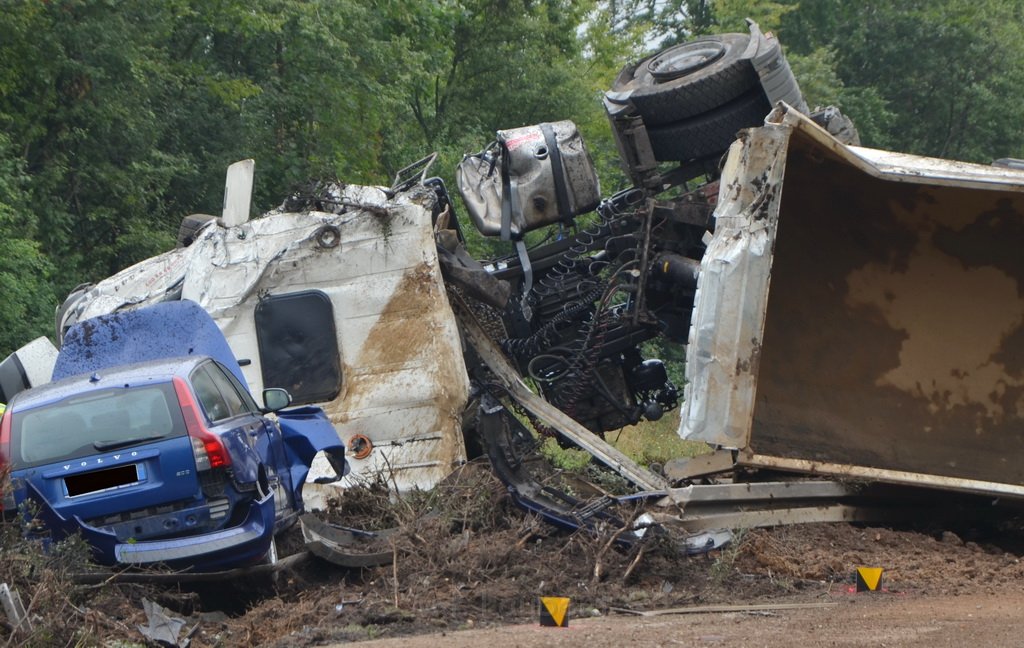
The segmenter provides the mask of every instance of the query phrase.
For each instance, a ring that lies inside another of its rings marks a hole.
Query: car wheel
[[[193,243],[197,234],[205,225],[211,221],[216,220],[216,216],[205,214],[194,214],[183,217],[177,237],[177,248],[187,247]]]
[[[740,97],[759,84],[759,77],[750,60],[742,57],[750,38],[748,34],[725,34],[706,37],[671,47],[622,70],[612,86],[611,98],[617,93],[628,93],[628,99],[648,126],[663,126],[709,112]]]
[[[260,574],[252,579],[252,585],[257,589],[274,589],[279,584],[280,578],[280,571],[275,570]],[[271,541],[268,551],[258,564],[262,566],[268,566],[273,567],[277,565],[279,561],[279,556],[276,541],[276,536]]]
[[[770,104],[760,89],[756,89],[713,112],[667,126],[647,129],[655,159],[662,161],[685,161],[704,158],[724,152],[736,138],[737,132],[742,129],[762,125],[765,117],[771,110]]]

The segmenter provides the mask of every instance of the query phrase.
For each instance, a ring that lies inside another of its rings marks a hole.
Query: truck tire
[[[742,129],[762,125],[771,107],[763,92],[758,88],[715,111],[667,126],[647,129],[654,155],[658,161],[685,161],[703,158],[723,153],[736,138],[736,133]]]
[[[193,243],[198,232],[202,228],[211,221],[216,220],[216,216],[205,214],[192,214],[183,218],[181,223],[177,237],[177,248],[187,247]]]
[[[750,60],[742,57],[750,38],[748,34],[724,34],[702,38],[671,47],[634,65],[628,66],[622,70],[612,86],[612,94],[630,91],[629,100],[648,126],[662,126],[709,112],[734,100],[759,84],[759,78]]]

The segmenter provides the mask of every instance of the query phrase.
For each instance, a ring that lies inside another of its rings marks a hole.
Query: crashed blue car
[[[50,383],[18,394],[9,405],[0,430],[0,451],[9,467],[11,503],[33,518],[32,530],[57,538],[78,532],[94,549],[98,563],[135,566],[159,564],[197,571],[212,571],[276,561],[274,535],[291,525],[302,511],[302,487],[312,458],[322,450],[340,477],[345,470],[344,448],[322,410],[310,407],[287,410],[291,397],[282,389],[264,389],[262,409],[249,393],[240,366],[214,322],[196,303],[177,301],[83,321],[67,333]],[[276,421],[265,415],[277,411]]]

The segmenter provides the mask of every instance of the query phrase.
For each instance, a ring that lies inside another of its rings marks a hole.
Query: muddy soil
[[[683,644],[780,645],[747,626],[748,622],[806,645],[882,645],[878,642],[845,643],[860,618],[900,620],[912,602],[919,617],[908,626],[955,632],[982,618],[991,619],[1024,603],[1024,533],[1018,519],[1005,514],[988,516],[984,524],[934,526],[920,520],[902,527],[842,524],[815,524],[746,531],[726,550],[687,558],[656,537],[642,546],[623,549],[610,542],[614,532],[563,534],[513,508],[503,488],[483,465],[460,472],[435,492],[390,499],[382,484],[348,493],[327,516],[363,528],[399,527],[400,531],[384,542],[395,558],[394,565],[351,571],[312,558],[281,574],[273,590],[247,582],[188,587],[126,585],[70,586],[67,563],[51,573],[45,564],[34,564],[29,571],[7,551],[0,563],[4,579],[17,584],[45,632],[18,636],[11,645],[100,644],[116,640],[142,642],[137,626],[146,624],[141,598],[153,599],[183,619],[193,646],[308,646],[424,635],[462,637],[455,645],[474,645],[495,640],[535,646],[538,596],[569,596],[571,627],[557,641],[595,645],[676,645],[664,637],[690,638]],[[690,606],[834,602],[834,607],[768,612],[762,611],[709,614],[705,625],[691,616],[638,618],[623,613]],[[853,592],[857,566],[883,567],[881,591],[867,594]],[[960,615],[956,600],[973,601],[978,618]],[[297,530],[281,545],[282,553],[301,550]],[[887,645],[911,645],[921,633],[897,637]],[[736,641],[748,631],[762,643]],[[651,636],[643,628],[671,628]],[[718,628],[724,615],[731,630]],[[603,643],[588,632],[608,637]]]

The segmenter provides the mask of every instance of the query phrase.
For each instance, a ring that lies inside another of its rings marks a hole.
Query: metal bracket
[[[664,465],[663,471],[666,478],[671,482],[676,482],[729,471],[735,467],[735,450],[721,449],[712,453],[688,458],[678,458],[667,461]]]

